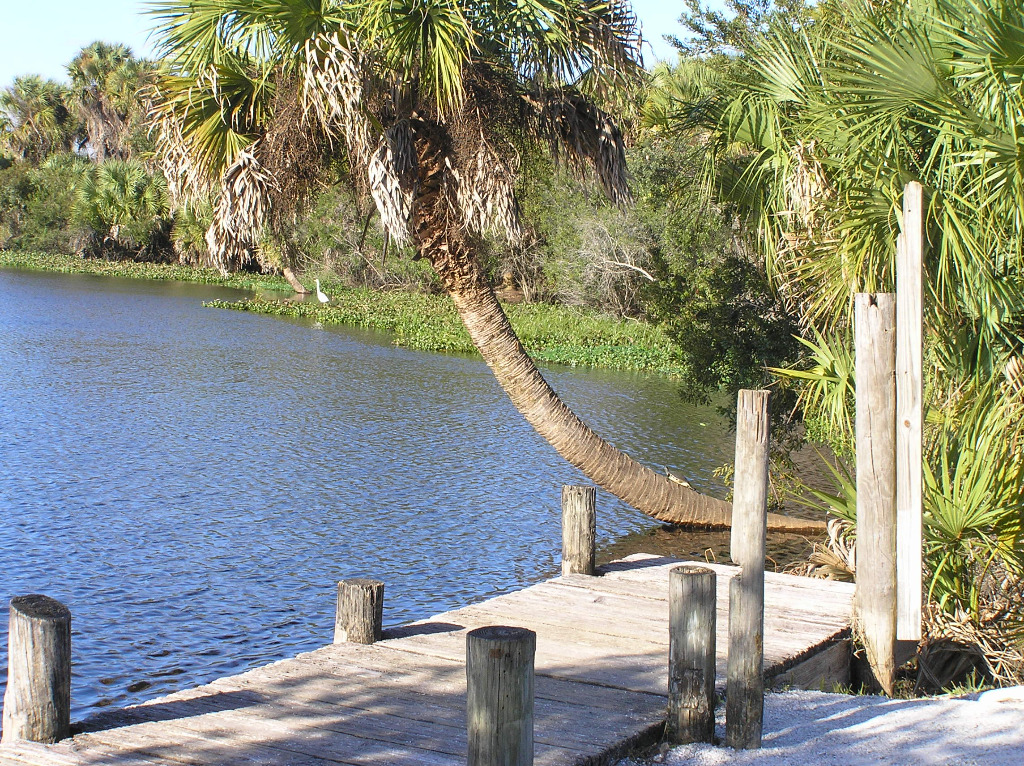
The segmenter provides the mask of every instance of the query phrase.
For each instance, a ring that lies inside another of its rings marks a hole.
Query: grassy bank
[[[637,322],[621,321],[569,307],[540,304],[508,304],[505,309],[513,326],[527,350],[537,360],[572,365],[636,371],[655,371],[670,374],[680,372],[670,341],[657,328]],[[451,301],[448,297],[396,292],[384,292],[326,286],[333,299],[329,305],[309,301],[268,300],[214,301],[207,304],[214,307],[311,320],[326,324],[354,325],[394,333],[396,345],[427,351],[476,353]]]
[[[215,270],[174,264],[144,263],[128,261],[108,261],[71,255],[21,251],[0,250],[0,268],[17,268],[39,271],[96,275],[126,278],[179,281],[208,284],[246,290],[276,290],[290,293],[292,289],[283,277],[240,273],[225,277]]]
[[[246,290],[283,291],[282,299],[255,298],[237,301],[211,301],[207,306],[309,320],[327,324],[358,326],[393,333],[396,345],[424,351],[475,353],[472,343],[448,297],[396,291],[385,292],[326,283],[325,287],[332,297],[331,304],[291,300],[291,288],[282,277],[242,274],[223,277],[214,270],[176,265],[102,261],[64,255],[24,252],[0,251],[0,267],[32,269],[42,271],[204,283]],[[673,344],[658,328],[638,322],[617,320],[588,310],[543,304],[512,304],[504,306],[516,331],[532,357],[540,361],[630,371],[651,371],[673,374],[681,372]]]

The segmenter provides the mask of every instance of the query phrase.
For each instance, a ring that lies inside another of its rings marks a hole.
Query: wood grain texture
[[[770,415],[770,392],[763,390],[741,390],[738,395],[737,409],[733,512],[733,524],[730,537],[731,559],[742,568],[764,573],[769,469]]]
[[[529,629],[505,626],[488,626],[468,632],[466,640],[468,766],[534,766],[534,660],[536,649],[536,634]]]
[[[896,272],[897,286],[897,311],[896,390],[897,412],[896,442],[897,530],[897,618],[896,639],[917,641],[921,639],[923,587],[922,578],[922,515],[923,333],[923,188],[918,182],[911,182],[905,188],[903,206],[903,230],[897,252]]]
[[[763,680],[766,528],[769,472],[770,422],[770,395],[768,391],[741,390],[738,395],[734,495],[734,521],[731,533],[731,550],[733,561],[740,565],[740,573],[730,584],[729,638],[726,704],[726,743],[735,749],[755,749],[761,746],[764,684]]]
[[[330,764],[465,766],[468,756],[466,652],[469,630],[499,624],[521,625],[537,634],[534,685],[534,763],[538,766],[595,766],[612,762],[632,744],[655,742],[664,727],[667,701],[669,640],[669,572],[683,561],[639,554],[601,568],[598,576],[568,575],[386,632],[377,644],[338,643],[123,710],[107,711],[85,722],[85,732],[55,745],[0,746],[0,758],[37,766],[85,766],[119,764],[319,766]],[[791,671],[813,689],[829,682],[821,677],[835,663],[810,664],[819,649],[827,650],[849,632],[852,585],[769,573],[765,575],[765,679]],[[701,563],[717,575],[715,686],[724,689],[730,581],[737,575],[737,567]]]
[[[594,575],[596,563],[596,488],[588,486],[575,486],[565,485],[562,489],[561,501],[562,511],[562,559],[561,570],[563,575],[577,574]]]
[[[362,578],[354,578],[338,582],[334,643],[348,642],[370,644],[380,640],[382,633],[384,582]]]
[[[8,671],[2,718],[2,742],[25,740],[35,742],[56,742],[68,736],[70,723],[71,647],[71,613],[65,605],[47,596],[35,594],[13,598],[10,603],[8,641]]]
[[[763,593],[759,593],[754,578],[744,572],[730,581],[729,640],[726,701],[726,744],[735,749],[758,749],[761,745],[764,700],[763,651]]]
[[[669,638],[668,716],[666,726],[666,739],[671,743],[714,742],[715,725],[716,637],[716,573],[712,570],[697,566],[681,566],[670,570],[669,600],[670,604]]]
[[[895,671],[894,654],[896,635],[896,477],[895,302],[893,294],[860,294],[855,297],[856,393],[857,576],[856,627],[862,639],[873,674],[883,690],[891,696]]]

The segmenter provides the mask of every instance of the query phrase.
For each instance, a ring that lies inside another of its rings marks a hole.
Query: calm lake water
[[[560,550],[559,492],[562,484],[585,482],[516,413],[481,360],[395,349],[384,336],[201,307],[203,299],[242,297],[241,292],[202,286],[0,270],[0,601],[28,593],[47,593],[73,610],[73,719],[105,705],[123,705],[231,674],[331,642],[337,579],[364,575],[386,581],[385,625],[401,624],[556,575]],[[682,405],[672,382],[656,377],[547,367],[544,373],[569,405],[609,441],[650,465],[678,470],[705,491],[713,469],[731,458],[732,439],[712,410]],[[599,495],[599,544],[606,545],[653,522],[603,493]],[[0,618],[0,691],[6,674],[6,618]]]

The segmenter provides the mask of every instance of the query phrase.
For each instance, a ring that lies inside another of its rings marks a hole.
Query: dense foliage
[[[1024,9],[1009,0],[822,0],[727,0],[727,14],[687,0],[680,61],[647,75],[640,93],[618,93],[631,118],[628,151],[632,205],[613,204],[572,174],[573,156],[555,162],[524,144],[494,160],[515,169],[523,232],[511,239],[483,229],[474,244],[521,337],[539,359],[673,371],[690,400],[782,380],[780,413],[802,412],[806,434],[851,463],[853,435],[852,295],[859,291],[891,290],[903,186],[914,179],[925,187],[927,247],[926,352],[927,360],[926,535],[929,594],[938,621],[951,617],[1020,627],[1000,612],[998,593],[1024,578],[1024,145]],[[211,165],[222,171],[260,141],[291,165],[315,168],[301,177],[279,172],[268,195],[292,194],[274,221],[243,221],[251,232],[231,266],[277,275],[288,265],[307,282],[318,276],[342,298],[330,307],[259,300],[232,307],[381,326],[415,347],[462,351],[471,347],[462,329],[412,305],[436,300],[439,278],[409,247],[390,236],[365,188],[342,185],[354,155],[332,149],[334,139],[303,144],[276,127],[302,114],[296,67],[324,56],[288,40],[309,30],[289,27],[277,42],[293,64],[280,69],[254,53],[266,40],[258,27],[246,44],[208,71],[197,65],[217,48],[214,38],[176,38],[179,73],[156,86],[155,65],[135,59],[125,47],[95,42],[69,63],[70,86],[25,75],[0,92],[0,249],[42,250],[103,270],[103,259],[174,262],[172,269],[223,263],[213,253],[232,233],[216,222],[233,193],[230,174],[183,195],[178,175],[164,175],[153,149],[154,102],[181,106]],[[435,38],[419,40],[405,17],[386,4],[368,3],[358,29],[388,33],[414,51],[439,121],[469,98],[452,78],[466,52],[442,40],[446,31],[461,34],[483,19],[438,18]],[[839,468],[837,493],[823,496],[833,514],[855,525],[853,485]],[[195,3],[164,2],[164,21],[193,13]],[[596,317],[598,313],[637,320],[635,336]],[[567,335],[589,339],[567,351]],[[495,186],[488,200],[513,198]],[[556,313],[535,301],[573,307]]]
[[[852,304],[854,292],[894,291],[894,259],[905,183],[919,180],[926,194],[926,562],[930,577],[928,591],[937,624],[954,617],[978,625],[997,620],[1003,630],[1020,630],[1020,620],[1006,614],[1006,600],[1024,575],[1024,354],[1024,174],[1022,168],[1024,12],[1018,3],[1001,0],[922,0],[910,3],[878,2],[824,2],[792,14],[757,5],[748,17],[756,32],[705,25],[705,41],[710,49],[736,48],[724,71],[714,56],[693,63],[689,87],[668,91],[657,115],[665,127],[704,142],[706,179],[718,202],[734,204],[761,252],[771,280],[804,327],[806,364],[782,374],[796,384],[814,433],[849,455],[853,422]],[[853,522],[853,484],[841,481],[840,494],[828,499],[833,512]]]
[[[507,301],[552,302],[663,325],[672,341],[673,354],[652,365],[680,374],[687,397],[703,401],[722,387],[758,386],[767,380],[766,366],[792,357],[792,322],[773,295],[761,267],[748,249],[741,248],[729,212],[707,202],[692,190],[695,175],[689,143],[639,129],[628,151],[635,204],[623,207],[605,201],[599,190],[577,180],[570,168],[533,152],[522,159],[533,167],[519,190],[527,235],[520,243],[486,235],[480,243],[487,271]],[[82,50],[68,66],[73,86],[47,85],[63,99],[60,111],[74,140],[63,139],[37,157],[18,155],[16,135],[26,119],[8,108],[7,132],[0,131],[10,166],[0,171],[0,248],[74,253],[87,257],[209,264],[208,238],[214,216],[215,193],[171,208],[172,194],[145,141],[151,65],[134,59],[124,46],[96,43]],[[291,263],[297,272],[353,287],[439,289],[435,275],[422,260],[412,260],[410,249],[389,239],[371,201],[345,185],[333,183],[346,168],[328,168],[284,228],[256,243],[257,267],[272,273]],[[595,360],[609,352],[590,351]]]

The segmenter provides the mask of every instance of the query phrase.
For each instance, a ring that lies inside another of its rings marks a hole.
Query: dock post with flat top
[[[756,749],[761,747],[764,695],[763,670],[764,609],[764,578],[770,442],[770,396],[768,391],[741,390],[738,397],[736,449],[731,557],[741,570],[730,583],[729,620],[729,646],[727,668],[726,714],[726,744],[736,749]]]
[[[594,487],[564,485],[562,491],[562,575],[579,574],[591,575],[595,574],[596,558],[596,491]]]
[[[489,626],[476,629],[467,634],[466,658],[467,694],[468,766],[532,766],[534,754],[534,663],[536,648],[536,633],[524,627]]]
[[[922,559],[923,475],[922,469],[923,389],[923,257],[924,243],[923,220],[923,188],[919,182],[910,182],[905,186],[903,208],[903,232],[899,238],[896,266],[897,300],[896,343],[896,404],[897,410],[896,451],[897,497],[896,501],[897,577],[897,639],[919,642],[922,637]]]
[[[892,695],[895,671],[896,624],[897,611],[896,572],[897,473],[896,468],[896,304],[894,295],[858,293],[855,297],[856,413],[857,568],[854,618],[855,628],[864,644],[872,675],[887,695]]]
[[[52,744],[69,736],[70,718],[71,654],[71,613],[65,605],[44,595],[28,595],[13,598],[10,603],[10,617],[8,639],[8,675],[2,715],[3,743],[23,740]]]
[[[713,742],[715,728],[716,594],[716,573],[705,567],[685,565],[669,570],[669,693],[666,737],[671,743]]]
[[[382,616],[384,583],[376,580],[360,578],[339,581],[338,586],[334,643],[350,642],[354,643],[371,644],[382,639]]]

